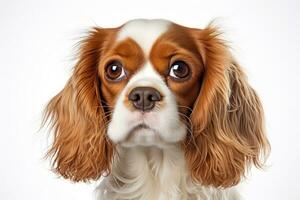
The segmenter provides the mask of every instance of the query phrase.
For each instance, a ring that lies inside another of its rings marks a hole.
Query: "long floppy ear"
[[[61,92],[60,92],[50,101],[45,110],[45,121],[49,120],[52,126],[54,133],[54,141],[51,148],[46,155],[52,157],[54,170],[65,178],[75,181],[85,181],[98,179],[103,173],[109,173],[113,150],[112,146],[105,134],[106,130],[106,120],[104,116],[104,110],[101,105],[100,84],[97,68],[105,40],[109,30],[94,28],[89,34],[87,38],[82,41],[79,53],[79,59],[74,69],[73,74]]]
[[[223,40],[219,38],[220,33],[214,27],[209,27],[203,30],[194,30],[193,35],[198,45],[204,64],[204,72],[201,89],[198,97],[194,105],[191,117],[193,132],[192,136],[187,138],[185,146],[186,158],[188,162],[193,180],[207,186],[211,185],[217,187],[229,187],[237,184],[245,174],[248,167],[252,164],[258,167],[263,167],[263,158],[268,154],[269,148],[269,143],[266,137],[264,127],[263,110],[258,96],[248,83],[244,74],[239,66],[232,57],[227,46]]]

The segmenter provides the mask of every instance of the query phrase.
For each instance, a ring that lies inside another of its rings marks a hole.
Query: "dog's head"
[[[155,146],[159,148],[166,148],[173,144],[181,144],[192,179],[204,185],[228,187],[237,184],[243,176],[248,166],[253,163],[257,166],[261,166],[261,156],[268,151],[268,142],[264,134],[262,106],[254,90],[248,84],[245,76],[238,65],[232,57],[225,42],[219,38],[219,32],[213,27],[202,29],[187,28],[164,20],[133,20],[120,27],[110,29],[94,28],[81,44],[78,61],[71,77],[63,90],[52,99],[46,109],[46,117],[52,121],[54,132],[54,143],[48,154],[53,156],[55,170],[64,177],[76,181],[95,179],[110,172],[115,147],[119,145],[127,147],[138,146]]]

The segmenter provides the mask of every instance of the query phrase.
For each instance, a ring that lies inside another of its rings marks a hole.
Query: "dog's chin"
[[[126,137],[124,141],[120,142],[120,145],[124,147],[132,147],[141,146],[148,147],[153,146],[162,148],[170,145],[171,144],[166,141],[164,141],[160,135],[159,131],[155,130],[155,129],[148,126],[144,124],[140,124],[129,131],[128,136]]]

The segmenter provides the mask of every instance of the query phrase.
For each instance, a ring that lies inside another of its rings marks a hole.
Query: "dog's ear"
[[[50,101],[45,110],[45,121],[50,120],[54,134],[54,141],[51,148],[48,152],[48,156],[52,157],[54,170],[65,178],[75,181],[85,181],[98,179],[103,174],[109,173],[113,152],[113,147],[106,135],[106,126],[107,121],[104,114],[104,110],[101,105],[100,82],[98,75],[98,67],[102,51],[104,47],[107,38],[113,30],[94,28],[82,42],[80,48],[78,61],[71,77],[64,88]]]
[[[204,72],[201,89],[198,97],[193,107],[191,117],[193,133],[187,138],[185,146],[186,157],[193,179],[203,185],[219,187],[228,187],[237,184],[245,174],[247,169],[252,163],[258,167],[262,166],[264,156],[268,154],[269,144],[265,134],[264,126],[263,111],[260,101],[256,93],[249,85],[244,74],[239,66],[233,59],[226,43],[221,39],[219,31],[211,26],[203,30],[193,30],[192,33],[198,46],[199,51],[204,63]]]

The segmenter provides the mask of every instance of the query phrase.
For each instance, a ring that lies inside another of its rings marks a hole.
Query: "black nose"
[[[129,93],[128,97],[130,101],[132,101],[133,104],[136,109],[143,111],[149,111],[153,109],[155,105],[156,101],[161,101],[162,97],[159,91],[154,88],[150,87],[136,87]]]

